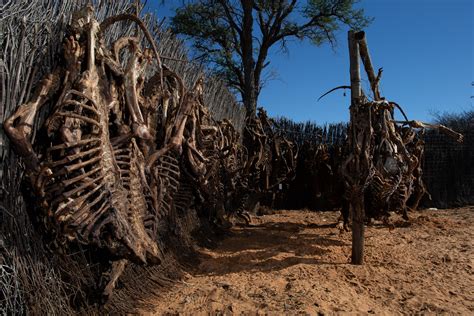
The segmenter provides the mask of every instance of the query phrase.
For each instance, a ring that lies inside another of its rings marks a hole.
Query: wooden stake
[[[361,192],[361,196],[351,201],[352,211],[352,248],[351,263],[357,265],[362,265],[364,262],[364,243],[365,239],[364,235],[365,229],[364,220],[365,216],[364,201],[363,192]]]
[[[349,31],[348,36],[350,60],[351,94],[351,117],[350,121],[351,129],[350,142],[352,146],[352,150],[354,157],[352,161],[353,166],[351,172],[352,183],[351,184],[352,195],[350,203],[351,204],[352,230],[352,255],[351,260],[352,264],[362,265],[364,261],[363,259],[364,245],[364,222],[365,212],[364,208],[363,179],[361,179],[365,173],[362,169],[365,167],[364,163],[363,150],[359,143],[359,135],[363,135],[364,131],[359,130],[360,111],[362,94],[361,85],[359,59],[359,48],[358,41],[356,40],[354,31]],[[367,140],[362,137],[362,141],[364,144]]]
[[[360,71],[359,60],[359,50],[358,41],[355,40],[355,33],[351,30],[348,34],[349,47],[350,61],[350,69],[351,91],[351,104],[355,104],[358,103],[362,94],[361,87]]]

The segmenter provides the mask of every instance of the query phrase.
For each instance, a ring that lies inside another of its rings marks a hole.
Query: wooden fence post
[[[351,150],[353,155],[351,173],[351,199],[350,203],[351,207],[352,227],[352,255],[351,260],[352,264],[362,265],[364,261],[364,217],[365,217],[363,188],[360,181],[363,176],[365,170],[362,170],[364,167],[362,155],[362,149],[359,145],[359,136],[365,132],[359,130],[360,110],[362,93],[359,60],[359,44],[356,38],[354,31],[349,31],[348,36],[349,45],[350,65],[351,95],[350,118],[350,138]]]
[[[350,65],[351,94],[351,105],[358,103],[362,94],[361,89],[360,67],[359,64],[359,45],[355,38],[355,33],[351,29],[348,34]]]

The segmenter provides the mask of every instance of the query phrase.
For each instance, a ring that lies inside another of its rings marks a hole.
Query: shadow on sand
[[[196,274],[207,275],[221,275],[240,272],[263,272],[281,270],[297,264],[328,264],[332,265],[347,264],[347,262],[333,262],[327,258],[333,247],[350,247],[349,243],[326,235],[335,235],[333,230],[331,234],[313,233],[309,229],[325,229],[334,228],[335,224],[326,224],[320,225],[289,222],[269,222],[257,225],[242,226],[234,228],[231,236],[220,242],[218,246],[213,249],[211,254],[205,252],[201,253],[201,263],[197,268]]]

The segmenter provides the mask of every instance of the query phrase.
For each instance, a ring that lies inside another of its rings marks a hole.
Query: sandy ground
[[[214,249],[199,248],[201,263],[189,272],[187,278],[153,301],[155,308],[142,314],[224,315],[341,314],[464,314],[474,315],[474,206],[462,209],[426,211],[411,214],[411,225],[401,225],[392,230],[376,224],[367,228],[365,266],[355,266],[348,264],[350,253],[350,233],[340,234],[334,225],[338,216],[337,212],[317,213],[302,211],[282,211],[272,215],[254,217],[251,226],[233,228],[230,236],[222,239]]]

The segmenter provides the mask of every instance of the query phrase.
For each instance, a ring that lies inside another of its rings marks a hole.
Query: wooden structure
[[[424,194],[426,190],[421,180],[421,158],[423,154],[423,142],[419,140],[414,129],[434,128],[454,138],[459,142],[463,142],[463,136],[442,125],[435,125],[409,120],[399,105],[394,102],[390,102],[381,96],[378,88],[382,69],[375,75],[364,32],[349,31],[348,36],[349,45],[351,90],[350,121],[348,132],[347,147],[348,155],[340,169],[345,182],[345,197],[348,202],[352,224],[352,264],[363,264],[364,242],[364,224],[367,218],[381,218],[387,225],[391,225],[389,221],[389,211],[399,211],[407,221],[407,202],[416,190],[415,205],[419,203],[419,196]],[[360,60],[362,60],[372,91],[372,101],[361,90]],[[405,121],[395,121],[393,112],[395,108],[399,109],[404,117]]]
[[[348,135],[348,147],[352,150],[343,165],[343,173],[346,184],[346,190],[347,198],[350,202],[351,215],[352,221],[352,263],[357,264],[363,264],[364,240],[364,221],[365,217],[364,206],[364,189],[371,167],[371,161],[369,155],[369,146],[372,135],[370,109],[366,106],[363,103],[359,62],[359,43],[354,32],[350,31],[348,35],[349,46],[350,66],[351,94],[350,117],[350,123]]]

